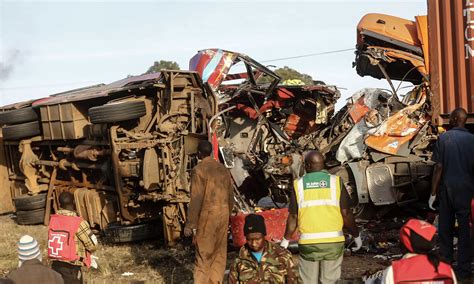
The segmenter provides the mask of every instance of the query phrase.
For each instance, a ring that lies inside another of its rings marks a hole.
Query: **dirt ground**
[[[190,246],[185,244],[173,249],[165,249],[161,240],[154,240],[145,242],[119,245],[101,244],[95,255],[99,257],[99,269],[86,274],[87,283],[110,283],[114,282],[123,283],[192,283],[193,256],[194,252]],[[0,277],[5,277],[9,271],[16,268],[18,264],[16,248],[16,243],[22,235],[28,234],[36,238],[40,243],[44,262],[46,258],[47,227],[41,225],[33,226],[20,226],[16,224],[10,215],[2,215],[0,219]],[[355,283],[368,271],[372,272],[382,269],[388,265],[389,261],[373,258],[373,253],[353,256],[345,256],[343,264],[343,278],[346,279],[345,283]],[[228,255],[228,266],[238,252],[231,250]]]

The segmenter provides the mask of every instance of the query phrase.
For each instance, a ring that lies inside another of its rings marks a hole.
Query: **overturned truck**
[[[48,223],[51,209],[58,210],[58,195],[64,191],[73,192],[78,213],[97,230],[109,229],[114,241],[131,241],[151,234],[155,226],[145,222],[161,218],[166,242],[172,244],[179,238],[182,224],[186,217],[186,205],[189,201],[189,170],[198,162],[195,155],[196,141],[207,137],[208,121],[216,111],[216,100],[212,93],[206,91],[198,74],[187,71],[163,71],[159,73],[128,78],[106,85],[100,85],[69,91],[38,100],[4,107],[0,117],[5,155],[4,163],[16,212],[17,222],[21,224]]]

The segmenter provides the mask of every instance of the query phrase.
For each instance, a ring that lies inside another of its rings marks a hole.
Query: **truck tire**
[[[90,108],[88,112],[89,113],[90,121],[97,124],[100,123],[111,123],[129,120],[140,118],[146,114],[145,102],[141,101],[126,101],[122,102],[118,102]]]
[[[45,208],[46,202],[46,194],[44,193],[42,194],[38,194],[34,196],[25,195],[19,196],[13,199],[14,201],[15,207],[17,211],[33,210],[36,209]]]
[[[32,107],[28,107],[26,108],[12,110],[0,113],[0,125],[7,125],[18,124],[27,122],[36,121],[38,120],[38,115]]]
[[[159,228],[162,228],[156,224],[150,223],[145,223],[141,224],[124,226],[117,224],[113,224],[108,226],[104,231],[104,238],[106,242],[113,243],[122,243],[139,241],[148,239],[155,238],[159,235]]]
[[[16,214],[16,220],[17,224],[22,225],[31,225],[42,224],[44,221],[45,212],[45,208],[41,208],[41,209],[30,210],[26,211],[17,211]]]
[[[41,134],[41,131],[40,126],[38,121],[32,121],[34,122],[29,122],[15,125],[11,125],[3,127],[2,129],[3,139],[6,140],[21,140],[22,138],[26,138],[36,136]]]
[[[352,209],[354,217],[361,220],[367,221],[374,220],[372,219],[376,216],[377,210],[377,209],[374,204],[370,201],[367,203],[358,203],[358,201]]]

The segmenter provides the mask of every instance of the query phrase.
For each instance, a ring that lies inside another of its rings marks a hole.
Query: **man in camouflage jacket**
[[[299,277],[298,270],[293,261],[292,254],[287,250],[275,244],[265,240],[266,230],[263,216],[251,214],[245,218],[244,232],[248,242],[240,249],[239,255],[231,266],[229,276],[229,283],[245,283],[249,284],[264,283],[302,283]]]

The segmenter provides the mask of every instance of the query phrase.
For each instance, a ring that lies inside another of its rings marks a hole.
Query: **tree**
[[[287,80],[295,80],[295,79],[303,81],[306,85],[311,85],[313,84],[313,80],[311,76],[307,74],[301,73],[287,66],[282,67],[284,68],[279,68],[273,71],[281,77],[281,82],[283,82]],[[272,80],[268,77],[262,77],[257,81],[260,83],[264,83],[269,82]]]
[[[159,60],[161,61],[155,61],[153,65],[149,67],[147,71],[144,74],[156,73],[163,69],[172,70],[180,70],[179,64],[173,61]]]

